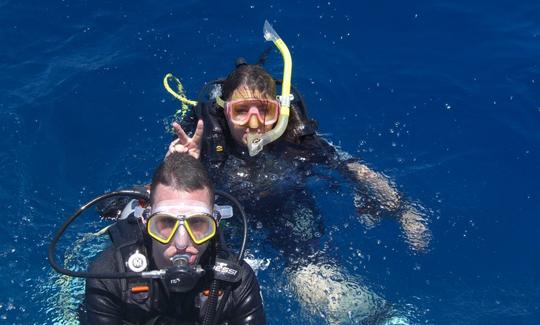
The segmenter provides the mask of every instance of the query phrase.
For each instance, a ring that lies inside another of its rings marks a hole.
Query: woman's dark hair
[[[246,85],[251,92],[257,91],[262,95],[272,98],[276,98],[276,82],[272,76],[261,66],[257,64],[256,65],[244,64],[237,65],[237,67],[225,80],[222,85],[222,100],[229,100],[233,93],[237,88]],[[295,100],[290,105],[295,106],[301,105],[295,109],[291,109],[288,124],[285,132],[282,137],[292,142],[299,143],[304,136],[314,134],[316,129],[316,125],[315,121],[308,118],[305,104],[300,94],[293,89],[295,96]]]
[[[176,152],[169,155],[157,168],[153,176],[150,188],[151,198],[151,202],[154,202],[153,194],[158,184],[160,184],[174,188],[175,190],[189,192],[206,188],[208,189],[211,200],[213,200],[214,194],[214,189],[207,173],[206,169],[200,161],[185,153],[178,153]]]
[[[242,64],[235,69],[225,80],[222,87],[222,99],[227,101],[238,87],[245,85],[250,91],[254,92],[256,91],[263,95],[273,98],[276,96],[276,82],[272,77],[262,66],[258,65]]]

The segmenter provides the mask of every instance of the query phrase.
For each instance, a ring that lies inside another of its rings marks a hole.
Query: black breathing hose
[[[218,320],[215,316],[220,314],[226,302],[230,292],[230,287],[228,287],[223,294],[222,303],[220,304],[218,309],[219,290],[221,286],[222,281],[215,279],[213,279],[210,286],[209,295],[206,302],[206,311],[203,320],[202,325],[214,325]],[[239,210],[243,224],[244,233],[243,234],[243,239],[237,259],[242,260],[244,254],[247,237],[247,219],[242,206],[238,201],[238,200],[231,195],[225,192],[216,190],[216,194],[221,196],[231,201]]]
[[[248,232],[247,218],[244,210],[242,206],[238,200],[228,193],[224,192],[220,190],[215,190],[215,194],[216,194],[225,198],[233,203],[238,209],[240,213],[240,217],[242,222],[243,230],[243,238],[239,252],[237,257],[239,261],[240,260],[243,259],[246,244],[247,240]]]
[[[69,225],[80,215],[90,207],[100,201],[111,197],[120,196],[129,196],[149,202],[149,194],[131,190],[124,190],[104,194],[92,200],[79,208],[77,212],[69,217],[63,224],[58,231],[51,242],[48,249],[48,258],[49,262],[55,271],[62,274],[74,277],[95,278],[120,279],[127,278],[134,278],[141,277],[141,272],[103,273],[95,273],[71,271],[60,266],[56,261],[55,256],[56,246],[59,240]]]
[[[213,325],[215,322],[216,309],[218,302],[219,294],[219,290],[221,282],[220,280],[214,279],[211,283],[209,293],[206,303],[206,311],[203,320],[202,325]]]
[[[58,264],[55,257],[56,247],[58,242],[70,224],[80,216],[86,210],[102,200],[117,196],[128,196],[149,202],[149,195],[140,191],[128,190],[123,190],[104,194],[92,200],[80,207],[78,211],[69,217],[62,225],[53,238],[48,248],[48,260],[54,270],[59,273],[73,277],[92,278],[117,279],[134,278],[138,278],[142,277],[142,272],[128,272],[106,273],[95,273],[74,271],[66,269]],[[238,208],[244,229],[243,234],[243,238],[238,255],[239,260],[243,258],[247,237],[247,219],[243,208],[239,202],[231,195],[225,192],[218,190],[214,193],[231,201]]]

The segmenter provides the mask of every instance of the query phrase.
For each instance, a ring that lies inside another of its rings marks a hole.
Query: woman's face
[[[232,138],[238,143],[244,146],[247,146],[247,137],[248,133],[257,133],[262,134],[272,129],[274,125],[264,125],[258,120],[256,116],[252,115],[249,120],[245,125],[239,125],[232,122],[227,114],[226,115],[227,121]],[[228,101],[232,101],[242,99],[272,99],[274,98],[264,95],[257,91],[251,91],[248,87],[244,85],[237,88],[232,94]]]

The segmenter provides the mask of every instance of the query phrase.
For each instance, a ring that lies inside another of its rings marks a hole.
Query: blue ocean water
[[[290,47],[293,57],[293,83],[301,90],[321,132],[335,144],[388,176],[409,200],[422,206],[429,217],[432,240],[426,252],[411,251],[394,220],[386,220],[372,228],[357,222],[351,196],[323,188],[317,199],[330,228],[347,222],[330,241],[334,253],[341,258],[347,274],[400,311],[394,322],[437,324],[537,324],[540,317],[540,245],[539,197],[540,147],[540,4],[534,1],[387,1],[369,2],[319,1],[225,2],[201,1],[93,1],[1,1],[0,6],[0,147],[0,202],[5,210],[0,239],[0,290],[0,318],[3,323],[23,324],[70,323],[82,292],[64,289],[81,287],[55,276],[46,260],[46,248],[58,226],[81,204],[106,191],[147,181],[169,143],[168,124],[178,105],[162,88],[162,77],[169,71],[181,76],[188,94],[194,97],[204,82],[228,74],[236,57],[243,56],[253,63],[268,45],[262,38],[262,24],[267,18]],[[257,258],[273,258],[269,267],[258,270],[270,324],[331,323],[323,314],[305,313],[279,272],[280,259],[262,255]],[[273,52],[266,66],[276,77],[281,74],[280,56]]]

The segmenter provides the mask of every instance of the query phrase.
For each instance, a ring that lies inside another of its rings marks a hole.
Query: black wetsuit
[[[267,234],[267,238],[286,260],[284,266],[291,282],[292,288],[302,282],[295,282],[295,273],[300,277],[306,276],[306,271],[311,270],[316,273],[319,268],[305,268],[311,265],[326,265],[339,270],[339,262],[333,253],[326,251],[333,248],[320,241],[325,232],[324,219],[316,201],[317,193],[312,193],[314,182],[321,180],[330,182],[330,187],[337,191],[341,189],[355,195],[355,206],[360,214],[370,214],[378,216],[381,211],[379,202],[370,198],[370,184],[363,184],[348,164],[362,164],[360,160],[336,149],[332,144],[316,133],[316,123],[308,118],[303,104],[292,108],[287,130],[279,139],[265,146],[263,150],[254,157],[248,156],[247,149],[232,139],[222,109],[213,109],[211,101],[202,105],[200,100],[193,115],[187,116],[181,123],[184,130],[192,134],[198,119],[202,118],[206,124],[202,143],[201,160],[207,165],[211,179],[215,186],[232,194],[241,202],[251,220],[259,230],[261,224]],[[328,301],[324,298],[300,297],[311,310],[324,310],[344,323],[361,321],[369,324],[378,322],[366,316],[365,310],[352,305],[347,314],[337,315],[325,305]],[[350,294],[363,293],[369,295],[371,300],[379,302],[384,306],[370,311],[376,319],[383,319],[388,313],[388,307],[380,297],[354,288],[363,288],[360,284],[347,281],[341,285],[352,283]],[[314,279],[324,278],[328,275],[321,271]],[[315,307],[309,305],[318,302],[322,304]],[[333,282],[332,277],[326,281]]]
[[[262,223],[273,234],[268,238],[278,247],[285,252],[287,257],[293,257],[296,253],[305,254],[310,251],[319,249],[317,242],[324,231],[322,215],[318,211],[316,202],[305,184],[314,172],[313,166],[317,163],[309,153],[313,153],[306,144],[296,145],[284,141],[280,141],[269,146],[256,156],[251,157],[239,148],[233,147],[227,158],[221,165],[210,167],[210,176],[216,186],[234,194],[241,202],[253,221]],[[309,139],[309,144],[314,144],[318,139]]]
[[[88,279],[86,283],[85,312],[81,318],[81,323],[92,324],[199,324],[201,317],[201,309],[196,305],[202,305],[201,298],[205,299],[201,293],[208,288],[212,280],[208,275],[199,280],[193,290],[186,293],[169,293],[160,280],[149,280],[150,293],[146,299],[130,297],[131,293],[127,288],[127,280],[109,279]],[[247,263],[241,261],[242,273],[241,281],[233,285],[230,294],[220,315],[218,324],[265,324],[265,318],[259,286],[253,271]],[[111,246],[101,254],[91,266],[91,272],[124,272],[123,267],[115,248]]]
[[[353,177],[345,165],[354,159],[343,158],[337,150],[324,139],[315,133],[316,123],[308,119],[304,110],[293,106],[290,113],[293,120],[282,137],[266,146],[260,153],[253,157],[249,156],[246,148],[234,142],[231,137],[221,108],[215,108],[210,101],[196,107],[193,114],[188,115],[181,123],[186,132],[193,132],[199,118],[203,118],[205,125],[204,137],[200,159],[207,165],[211,179],[215,186],[232,194],[239,199],[252,221],[261,223],[273,234],[268,238],[290,258],[320,250],[318,240],[324,232],[323,220],[312,195],[307,189],[306,184],[309,178],[320,170],[337,170],[352,181]],[[216,156],[211,140],[216,134],[213,130],[216,125],[223,129],[220,133],[226,151]]]

